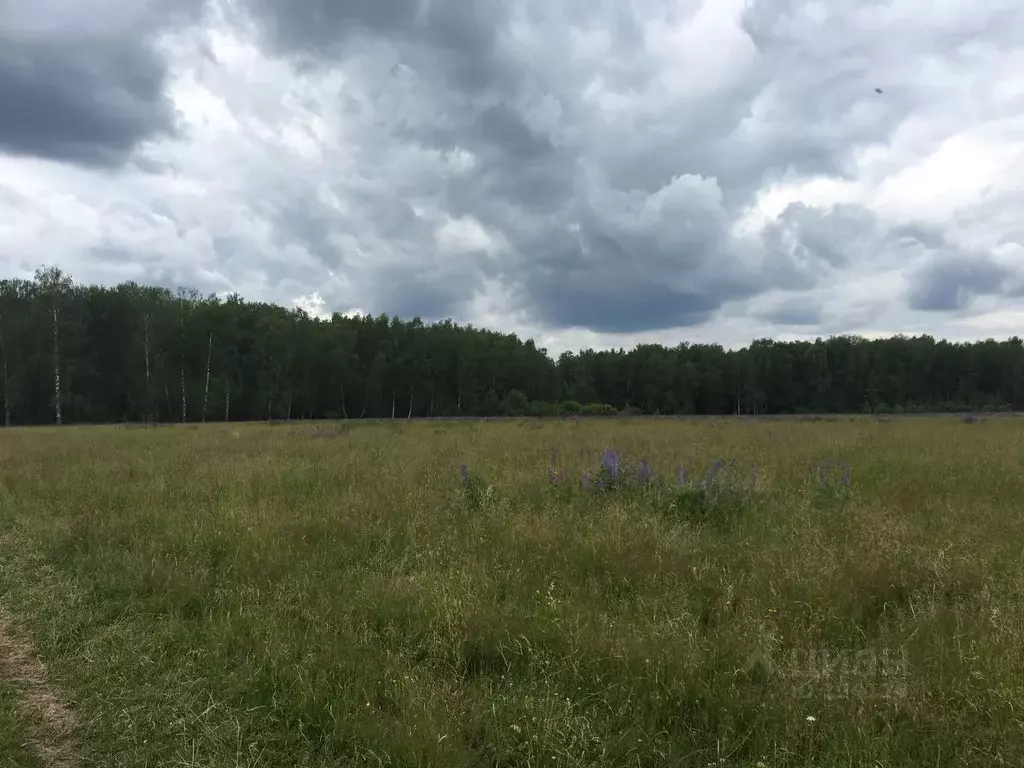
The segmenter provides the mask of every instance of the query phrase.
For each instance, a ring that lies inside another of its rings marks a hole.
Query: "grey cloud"
[[[419,269],[415,262],[407,266],[383,270],[377,274],[374,301],[381,311],[407,318],[418,317],[428,322],[437,321],[458,315],[461,308],[472,296],[478,282],[476,274],[467,272],[444,275],[441,280],[428,271]]]
[[[500,282],[511,305],[538,326],[636,332],[706,323],[726,304],[774,288],[808,292],[845,271],[888,259],[891,267],[929,250],[952,259],[943,231],[912,223],[890,229],[858,206],[790,205],[759,237],[745,240],[730,233],[745,208],[769,179],[847,175],[856,148],[886,140],[916,110],[939,103],[914,71],[992,28],[995,12],[977,13],[975,26],[935,22],[921,34],[904,19],[884,22],[887,4],[841,0],[820,22],[801,0],[751,2],[741,31],[727,33],[712,25],[695,43],[671,41],[649,50],[646,25],[654,16],[690,13],[700,5],[654,0],[618,3],[475,0],[243,0],[238,6],[256,22],[260,46],[294,65],[304,106],[275,118],[276,100],[253,115],[264,136],[322,113],[328,126],[322,157],[294,169],[278,171],[280,144],[252,140],[266,173],[252,171],[252,199],[246,199],[244,183],[231,184],[232,194],[270,229],[258,268],[246,269],[246,218],[213,239],[213,248],[229,268],[278,286],[294,274],[314,282],[321,266],[341,275],[336,286],[316,286],[325,298],[366,309],[435,318],[458,316],[487,281]],[[62,94],[66,118],[46,122],[57,135],[0,121],[0,142],[17,150],[99,164],[120,163],[143,138],[175,130],[163,95],[164,66],[148,47],[151,31],[167,24],[144,14],[123,28],[141,32],[134,37],[95,30],[81,38],[105,43],[102,54],[84,44],[59,52],[87,67],[66,82],[79,101]],[[501,243],[501,254],[467,251],[449,258],[434,238],[446,216],[472,218]],[[941,266],[915,273],[915,302],[923,306],[950,304],[950,281],[976,293],[988,283],[976,273],[961,273],[940,259]],[[0,48],[0,89],[15,70],[3,56],[38,57],[71,35],[47,31],[21,37],[17,47]],[[786,326],[821,323],[821,306],[795,298],[764,316]],[[344,70],[341,90],[316,94],[304,77]],[[314,255],[319,264],[294,266],[276,254],[289,248]],[[444,157],[465,151],[471,162],[456,170]],[[88,111],[103,99],[121,102],[123,108]],[[142,159],[136,164],[156,174],[167,165]],[[202,64],[219,73],[231,65],[227,60]],[[1009,40],[1005,27],[1024,17],[1017,13],[995,35]],[[733,52],[727,61],[714,58],[718,47]],[[907,33],[909,42],[893,46],[892,36]],[[63,60],[47,58],[58,75]]]
[[[332,239],[338,224],[337,217],[332,217],[315,199],[312,195],[301,195],[297,194],[294,198],[275,207],[271,217],[274,243],[277,247],[296,242],[302,244],[315,257],[330,269],[341,269],[345,263],[345,253]]]
[[[792,288],[809,289],[828,273],[837,273],[845,268],[862,266],[864,260],[891,268],[909,267],[907,301],[910,309],[930,311],[954,311],[966,308],[973,297],[981,295],[1007,295],[1008,281],[1015,273],[995,262],[987,253],[967,253],[952,242],[936,226],[910,222],[890,227],[883,226],[870,211],[855,205],[839,205],[818,209],[797,202],[788,206],[761,236],[773,270]],[[788,311],[769,313],[766,318],[783,323]]]
[[[308,60],[309,56],[343,58],[350,55],[369,39],[380,38],[402,47],[403,60],[419,69],[431,69],[467,89],[482,90],[502,77],[496,35],[506,15],[503,4],[486,0],[356,0],[352,3],[327,0],[244,0],[251,14],[260,23],[264,39],[273,48]]]
[[[755,104],[761,116],[731,138],[739,151],[767,174],[788,169],[803,175],[849,176],[853,169],[850,162],[857,150],[890,137],[909,117],[942,116],[950,125],[964,119],[967,113],[950,114],[940,96],[956,92],[960,73],[972,71],[955,62],[969,44],[1017,46],[1024,32],[1024,15],[1011,0],[995,0],[979,12],[966,3],[946,5],[943,12],[922,17],[892,3],[879,0],[839,0],[824,7],[804,0],[754,0],[744,13],[743,26],[758,50],[760,65],[773,74],[770,83]],[[927,114],[941,103],[942,115]]]
[[[122,164],[141,140],[175,132],[175,118],[171,104],[164,94],[165,64],[152,47],[153,34],[168,26],[181,24],[199,17],[202,0],[176,0],[170,3],[144,5],[123,0],[108,3],[106,8],[74,4],[67,0],[46,0],[30,3],[1,0],[0,5],[0,151],[71,162],[89,166],[114,166]],[[56,25],[58,18],[66,18],[67,25]]]
[[[776,324],[787,326],[811,326],[820,325],[823,321],[823,314],[821,306],[814,302],[810,302],[802,299],[797,299],[785,302],[774,308],[760,314],[759,317]]]
[[[540,319],[555,327],[578,326],[599,332],[612,333],[644,332],[670,327],[688,327],[706,323],[721,305],[721,301],[706,293],[680,291],[652,281],[641,281],[613,290],[601,291],[598,295],[574,285],[548,286],[539,287],[537,297],[541,303],[542,313]]]
[[[528,3],[475,2],[468,6],[451,1],[328,4],[323,0],[248,0],[269,45],[298,59],[321,57],[326,67],[339,60],[357,62],[364,97],[349,96],[346,111],[361,123],[362,157],[382,171],[388,162],[382,155],[387,139],[441,151],[459,148],[472,152],[476,162],[470,172],[433,182],[451,215],[469,215],[505,237],[513,249],[501,265],[506,285],[523,311],[550,325],[579,325],[602,330],[644,329],[704,321],[727,300],[748,296],[789,276],[809,288],[823,275],[855,258],[860,222],[850,210],[827,215],[794,209],[777,227],[779,239],[792,228],[800,228],[801,249],[788,269],[751,274],[737,245],[724,234],[767,172],[788,167],[838,172],[850,136],[808,142],[792,124],[809,114],[793,105],[795,96],[826,97],[845,115],[849,92],[813,91],[814,81],[794,84],[767,116],[773,123],[750,129],[751,105],[782,68],[795,62],[785,54],[785,35],[764,24],[756,36],[765,62],[696,97],[684,110],[664,102],[650,84],[662,65],[646,50],[640,11],[578,3],[542,7]],[[621,119],[609,124],[582,95],[595,73],[590,62],[578,62],[570,43],[572,29],[595,25],[608,31],[611,52],[596,65],[607,86],[634,101],[646,116],[637,131]],[[719,194],[712,211],[697,195],[672,201],[671,210],[654,211],[655,199],[685,174],[709,178]],[[385,215],[385,198],[373,192],[382,212],[367,211],[366,224],[400,243],[413,242],[416,224]],[[643,14],[670,12],[670,3],[641,2]],[[825,136],[831,116],[825,108],[812,116]],[[846,243],[836,244],[835,226],[842,225]],[[579,238],[564,235],[575,222]],[[437,295],[457,301],[448,290]]]
[[[544,157],[554,150],[551,141],[530,128],[522,118],[505,103],[483,109],[479,117],[480,135],[484,142],[502,147],[503,151],[511,159],[518,162],[530,162]]]
[[[954,252],[938,255],[916,271],[911,278],[912,283],[908,296],[908,304],[911,309],[926,311],[952,311],[964,309],[975,296],[1000,294],[1004,292],[1007,279],[1013,275],[1008,269],[993,262],[983,254],[969,254]]]
[[[919,245],[929,249],[934,250],[944,247],[945,239],[942,232],[933,227],[922,226],[917,224],[907,224],[894,227],[890,233],[890,238],[902,245]]]
[[[195,288],[202,296],[229,289],[230,285],[226,279],[197,268],[192,264],[167,259],[167,254],[151,251],[141,251],[137,248],[127,249],[117,245],[107,243],[89,249],[88,259],[91,263],[90,272],[97,273],[111,281],[135,280],[144,284],[168,289],[175,293],[181,287]],[[75,274],[76,279],[82,279],[83,275]]]
[[[507,269],[522,306],[533,311],[540,321],[551,326],[577,325],[604,332],[638,332],[668,327],[696,325],[707,321],[726,301],[747,296],[762,288],[761,275],[744,273],[729,262],[730,243],[724,227],[728,219],[720,204],[720,191],[712,180],[683,176],[655,194],[627,193],[595,187],[574,211],[574,228],[544,229],[520,245],[521,259]]]
[[[361,33],[381,34],[413,41],[422,41],[455,51],[484,53],[488,48],[498,21],[504,14],[502,4],[483,0],[439,0],[432,2],[417,0],[353,0],[341,3],[330,0],[302,0],[295,2],[284,0],[247,0],[247,4],[255,17],[263,23],[265,32],[276,45],[286,49],[312,50],[324,55],[340,55],[351,36]]]
[[[787,206],[776,220],[769,224],[761,235],[761,242],[767,256],[770,270],[776,277],[778,284],[794,289],[809,289],[830,273],[856,264],[865,258],[876,258],[880,242],[885,236],[873,214],[860,206],[843,204],[822,208],[793,203]]]
[[[405,317],[418,316],[426,320],[437,320],[456,315],[482,283],[488,258],[480,252],[460,253],[460,261],[465,265],[456,268],[435,258],[433,241],[437,222],[417,215],[409,201],[397,197],[386,186],[371,186],[347,197],[346,211],[330,211],[318,204],[315,195],[301,189],[286,189],[273,200],[265,202],[266,218],[271,224],[273,246],[280,248],[299,243],[321,264],[329,270],[349,277],[361,287],[359,295],[338,292],[332,287],[320,287],[323,297],[344,306],[358,305]],[[273,282],[294,274],[294,267],[286,261],[268,268],[268,276]],[[337,193],[344,194],[343,185],[338,184]]]

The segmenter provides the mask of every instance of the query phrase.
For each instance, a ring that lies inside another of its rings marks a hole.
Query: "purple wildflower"
[[[619,456],[613,449],[608,448],[603,452],[601,464],[603,469],[607,471],[613,481],[618,481],[619,477]]]
[[[679,480],[681,486],[686,486],[688,481],[688,473],[685,467],[680,466],[679,471]]]

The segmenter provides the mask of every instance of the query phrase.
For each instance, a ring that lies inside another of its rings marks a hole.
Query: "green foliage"
[[[530,404],[526,396],[521,390],[513,389],[508,394],[502,406],[502,411],[504,415],[515,416],[523,416],[528,414]]]
[[[531,401],[528,406],[528,415],[535,417],[547,417],[557,415],[557,408],[555,404],[543,401]]]
[[[923,337],[871,340],[847,336],[807,342],[756,341],[744,350],[728,351],[717,345],[640,345],[634,349],[565,353],[553,360],[530,340],[446,322],[431,324],[384,315],[321,319],[273,305],[126,283],[113,288],[76,285],[67,274],[42,268],[34,280],[0,280],[0,357],[7,369],[2,396],[4,424],[54,423],[59,400],[63,422],[174,422],[484,416],[606,416],[615,411],[624,415],[893,413],[1024,410],[1024,345],[1019,338],[961,345]],[[55,326],[59,337],[60,387],[55,391],[53,344]]]
[[[699,485],[688,485],[675,490],[670,499],[668,509],[672,516],[696,525],[705,525],[719,529],[728,529],[743,519],[750,507],[751,502],[748,494],[734,488],[709,488]]]
[[[608,404],[596,403],[591,403],[582,407],[580,414],[586,416],[615,416],[617,413],[614,407]]]
[[[685,477],[685,472],[681,472],[683,482],[680,487],[673,489],[668,498],[668,511],[671,516],[699,526],[706,526],[721,530],[728,530],[752,514],[755,501],[756,470],[749,475],[740,475],[735,461],[729,462],[718,460],[713,463],[705,477],[699,480]]]
[[[832,461],[828,461],[818,466],[813,474],[809,478],[812,502],[815,507],[825,510],[832,510],[844,507],[852,498],[852,467],[848,464]]]
[[[477,473],[470,470],[467,466],[463,465],[460,470],[460,479],[465,500],[469,509],[473,511],[479,511],[487,504],[491,503],[494,499],[494,487]]]

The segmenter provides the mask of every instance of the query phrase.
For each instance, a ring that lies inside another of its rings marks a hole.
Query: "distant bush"
[[[532,401],[528,404],[527,411],[528,415],[534,417],[547,417],[557,415],[558,409],[555,404],[549,402],[539,401]]]

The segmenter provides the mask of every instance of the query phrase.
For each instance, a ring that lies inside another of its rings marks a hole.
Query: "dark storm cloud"
[[[907,305],[912,309],[926,311],[954,311],[964,309],[974,297],[984,295],[999,295],[1005,292],[1006,282],[1014,273],[993,261],[983,254],[954,253],[938,254],[912,275]]]
[[[194,21],[201,9],[201,0],[180,0],[155,6],[121,0],[87,8],[68,0],[17,3],[13,0],[0,0],[0,151],[16,155],[28,155],[93,166],[121,165],[141,140],[175,132],[174,109],[164,94],[166,65],[152,47],[153,35],[164,27]]]
[[[438,279],[427,269],[423,269],[413,261],[406,267],[384,270],[377,274],[375,304],[384,312],[406,318],[418,317],[427,322],[439,321],[459,314],[459,310],[472,296],[477,284],[476,273],[447,274],[443,279]]]
[[[722,304],[715,297],[706,293],[689,293],[677,291],[658,284],[637,285],[632,292],[611,292],[607,294],[602,305],[597,305],[582,295],[575,305],[575,311],[557,312],[547,317],[557,327],[573,324],[600,332],[621,333],[650,331],[670,327],[687,327],[704,324]],[[566,298],[572,300],[571,288]],[[572,303],[566,303],[566,307],[573,307]]]
[[[255,24],[257,43],[275,59],[263,68],[281,81],[244,83],[254,67],[246,48],[250,27],[235,39],[213,41],[194,83],[205,105],[220,97],[239,122],[202,134],[242,149],[215,165],[229,174],[253,157],[253,183],[227,185],[254,219],[268,223],[263,264],[243,271],[250,216],[243,215],[212,243],[223,262],[278,287],[302,268],[287,263],[296,251],[308,251],[338,285],[316,286],[325,300],[427,318],[456,317],[485,286],[501,285],[502,298],[531,323],[608,332],[637,332],[704,323],[726,304],[774,288],[811,291],[883,253],[898,259],[945,248],[942,234],[886,231],[873,214],[855,206],[790,206],[761,233],[740,237],[734,226],[768,181],[799,182],[808,176],[849,176],[857,149],[890,140],[895,129],[928,100],[914,79],[915,66],[982,32],[969,30],[951,42],[931,28],[901,46],[877,30],[887,5],[843,0],[823,14],[813,2],[753,0],[737,31],[738,8],[730,3],[610,2],[511,0],[245,0],[217,7],[229,26],[240,8]],[[45,60],[53,70],[47,107],[64,109],[62,120],[26,114],[54,135],[0,117],[0,141],[15,150],[97,164],[121,162],[143,138],[173,131],[173,116],[162,95],[165,71],[148,44],[165,22],[146,11],[128,35],[108,33],[63,36],[39,31],[0,51],[0,88],[14,76],[13,58]],[[820,306],[796,301],[773,310],[776,323],[805,325],[821,321]],[[295,158],[283,137],[287,130],[322,119],[326,129]],[[687,38],[657,31],[656,18],[703,15]],[[470,223],[449,239],[437,236],[448,218]],[[247,114],[249,95],[265,87],[259,109]],[[928,295],[931,276],[923,269],[916,287]],[[88,111],[105,100],[122,108]],[[177,60],[188,72],[196,54]],[[138,161],[158,172],[161,160]],[[260,138],[246,134],[256,120]],[[218,78],[233,66],[235,80]],[[465,235],[478,223],[484,235]],[[447,158],[465,155],[462,167]]]
[[[801,140],[799,133],[770,113],[772,128],[749,132],[750,105],[770,80],[770,71],[754,69],[698,96],[686,111],[661,102],[656,92],[644,96],[663,65],[646,50],[644,26],[658,14],[680,13],[671,4],[652,0],[632,6],[565,3],[548,6],[480,0],[467,4],[453,0],[332,3],[321,0],[248,0],[247,5],[270,47],[308,65],[355,61],[369,102],[347,96],[346,112],[365,121],[363,153],[390,139],[442,151],[464,149],[474,156],[472,171],[441,181],[436,188],[452,216],[470,216],[506,238],[513,251],[502,260],[503,283],[522,312],[551,326],[574,325],[604,331],[633,331],[704,322],[726,301],[750,295],[783,279],[786,272],[757,273],[737,261],[737,249],[727,242],[729,225],[773,166],[836,170],[833,154],[847,148]],[[805,213],[803,219],[782,225],[802,228],[804,263],[797,269],[806,285],[850,258],[828,238],[833,221],[816,222],[814,213]],[[610,124],[582,95],[596,73],[607,87],[630,98],[645,98],[643,130],[631,130],[622,115]],[[601,29],[610,54],[596,62],[578,61],[567,42],[578,29]],[[772,63],[788,64],[783,36],[762,24],[759,43]],[[709,179],[717,196],[710,208],[704,195],[687,195],[673,180],[686,174]],[[401,243],[411,242],[416,225],[391,219],[385,231]],[[439,301],[461,299],[447,289],[434,291],[433,310],[445,315]],[[367,212],[375,230],[385,226],[379,215]],[[848,108],[848,92],[828,97]],[[322,243],[325,237],[312,225],[311,238]],[[833,117],[822,113],[814,115],[823,124]],[[579,236],[565,235],[575,225]]]
[[[748,296],[764,288],[757,275],[739,270],[726,254],[730,244],[723,230],[724,213],[719,207],[717,186],[705,179],[690,177],[679,179],[653,196],[596,190],[575,210],[575,229],[559,233],[542,229],[535,241],[522,243],[523,252],[535,255],[520,262],[518,275],[521,300],[543,322],[554,327],[579,325],[599,332],[630,333],[705,323],[727,301]]]
[[[479,115],[478,122],[480,137],[486,145],[499,146],[507,158],[514,162],[530,163],[549,155],[554,149],[550,140],[531,129],[519,115],[505,103],[485,108]]]
[[[597,284],[585,280],[539,281],[530,293],[540,314],[539,319],[554,327],[583,327],[597,332],[616,333],[637,333],[671,327],[689,327],[707,322],[721,305],[721,299],[709,292],[688,291],[663,284],[651,278],[640,278],[617,282],[613,286]]]
[[[251,14],[261,26],[264,38],[272,49],[296,55],[301,59],[308,57],[345,58],[369,39],[382,38],[402,47],[403,61],[419,69],[432,69],[464,88],[477,90],[493,86],[503,73],[497,57],[497,33],[506,16],[503,3],[487,0],[352,0],[345,2],[330,0],[243,0]]]
[[[273,224],[273,241],[276,248],[297,242],[306,247],[310,253],[331,269],[338,269],[345,264],[345,253],[332,239],[337,222],[324,207],[318,204],[314,196],[310,194],[297,194],[273,208],[270,218]]]

